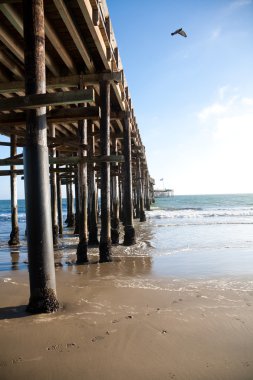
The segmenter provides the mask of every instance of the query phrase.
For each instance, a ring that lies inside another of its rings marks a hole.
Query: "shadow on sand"
[[[13,319],[27,317],[31,315],[31,314],[26,311],[27,305],[22,305],[18,306],[10,306],[2,308],[0,308],[0,320],[9,319]]]

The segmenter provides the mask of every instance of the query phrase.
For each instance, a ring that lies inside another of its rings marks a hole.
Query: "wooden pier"
[[[17,175],[24,175],[27,221],[27,237],[29,264],[30,298],[28,309],[32,312],[51,312],[58,309],[54,265],[54,248],[62,231],[61,186],[67,186],[68,226],[75,226],[75,232],[79,234],[79,241],[77,245],[77,264],[88,263],[88,244],[98,243],[100,262],[111,262],[111,243],[119,243],[119,222],[124,223],[124,245],[130,245],[136,242],[134,216],[145,222],[145,208],[149,209],[153,194],[153,181],[150,177],[145,154],[126,78],[123,69],[111,21],[105,0],[0,0],[0,134],[10,137],[10,143],[0,141],[0,145],[10,145],[10,156],[0,160],[0,166],[10,166],[9,170],[0,170],[0,176],[9,175],[11,180],[12,228],[9,245],[19,244],[19,232],[17,218]],[[101,228],[99,239],[97,220],[98,188],[101,194]],[[23,154],[17,155],[17,147],[23,147]],[[76,192],[73,196],[73,183]]]

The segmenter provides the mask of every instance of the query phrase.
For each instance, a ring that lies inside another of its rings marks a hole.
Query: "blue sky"
[[[160,179],[164,177],[164,186],[174,188],[176,194],[193,194],[253,192],[253,177],[252,173],[253,155],[252,143],[253,139],[253,0],[162,0],[150,1],[130,0],[123,2],[116,0],[107,0],[108,7],[122,60],[143,142],[145,146],[151,175],[155,178],[157,187],[162,186]],[[178,35],[171,37],[170,33],[179,27],[183,27],[187,34],[187,39]]]
[[[150,173],[155,178],[157,187],[164,185],[175,190],[175,194],[192,194],[253,192],[253,43],[253,0],[129,0],[125,1],[107,0],[108,7],[131,95],[139,128],[146,151]],[[9,198],[9,179],[1,177],[0,199]],[[182,26],[187,33],[187,39],[178,35],[172,37],[169,33]],[[23,182],[19,180],[18,191],[19,197],[23,198]],[[1,148],[1,157],[9,156],[9,149]],[[164,177],[164,182],[159,181]]]

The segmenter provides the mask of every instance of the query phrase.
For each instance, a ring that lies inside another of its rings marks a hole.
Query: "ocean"
[[[253,194],[237,194],[235,195],[216,195],[176,196],[168,198],[156,198],[151,210],[146,212],[147,222],[141,223],[135,220],[136,229],[138,240],[136,245],[129,247],[125,247],[121,244],[112,248],[113,256],[126,260],[136,260],[140,258],[148,262],[149,270],[152,276],[182,278],[200,278],[219,277],[233,275],[253,275]],[[24,200],[18,200],[20,237],[21,243],[20,247],[9,247],[8,243],[11,226],[10,202],[3,199],[0,203],[0,272],[8,271],[12,269],[27,270],[27,252],[25,234],[26,217]],[[60,241],[60,245],[56,252],[57,260],[61,262],[64,271],[70,262],[74,262],[76,246],[79,238],[73,235],[73,230],[65,228],[63,237]],[[98,247],[93,247],[88,249],[91,256],[98,256]],[[63,221],[66,216],[66,201],[63,199]],[[121,236],[123,237],[123,228]]]

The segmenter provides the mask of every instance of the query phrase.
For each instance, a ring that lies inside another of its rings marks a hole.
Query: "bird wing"
[[[172,33],[170,34],[173,35],[180,33],[182,30],[182,29],[181,27],[180,29],[178,29]]]
[[[177,33],[179,34],[183,36],[183,37],[187,37],[187,35],[182,29]]]

